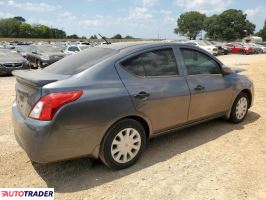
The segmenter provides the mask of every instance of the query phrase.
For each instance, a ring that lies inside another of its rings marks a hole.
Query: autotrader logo
[[[20,199],[24,200],[28,199],[33,200],[37,199],[48,200],[54,200],[54,188],[0,188],[0,199],[3,200],[7,199],[10,200]]]

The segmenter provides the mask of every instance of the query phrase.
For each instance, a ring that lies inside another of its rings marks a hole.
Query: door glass
[[[120,64],[126,69],[126,70],[135,75],[140,76],[145,76],[145,72],[142,64],[142,60],[141,56],[137,56],[137,57],[132,58],[125,61]]]
[[[207,74],[221,74],[221,70],[219,65],[218,63],[208,56],[200,52],[194,50],[188,49],[181,49],[181,51],[183,58],[187,71],[188,75]]]
[[[172,49],[161,49],[163,50],[158,50],[145,53],[142,54],[138,56],[127,60],[121,63],[122,66],[131,73],[140,76],[152,77],[159,76],[166,76],[177,75],[178,73],[177,66],[174,54]]]
[[[146,73],[146,76],[167,76],[176,75],[178,74],[177,69],[177,67],[175,57],[173,52],[172,49],[165,49],[161,50],[158,50],[149,52],[142,55],[142,59],[144,68]]]

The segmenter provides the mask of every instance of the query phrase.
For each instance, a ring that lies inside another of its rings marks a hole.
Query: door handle
[[[150,95],[150,94],[144,91],[139,92],[138,94],[134,95],[134,97],[139,99],[146,100]]]
[[[205,87],[201,85],[197,85],[194,89],[196,91],[201,91],[205,89]]]

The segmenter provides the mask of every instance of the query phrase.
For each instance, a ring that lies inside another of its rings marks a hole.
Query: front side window
[[[138,76],[149,77],[163,76],[167,76],[178,75],[177,65],[176,62],[174,54],[172,49],[168,48],[170,49],[167,49],[157,50],[141,54],[141,55],[134,57],[123,62],[121,64],[125,69],[134,74]]]
[[[181,49],[181,51],[185,66],[187,70],[188,75],[208,74],[221,74],[221,70],[219,64],[214,60],[208,56],[200,52],[190,49]]]

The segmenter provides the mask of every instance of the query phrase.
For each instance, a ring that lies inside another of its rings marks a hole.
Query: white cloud
[[[142,3],[143,7],[151,7],[159,4],[159,0],[142,0]]]
[[[148,8],[144,7],[136,7],[136,8],[132,10],[129,13],[129,17],[127,18],[132,19],[137,19],[135,20],[142,19],[142,20],[151,19],[153,17],[151,13],[149,12]]]
[[[71,13],[67,11],[66,11],[61,14],[59,15],[65,19],[70,20],[68,21],[73,21],[77,19],[77,17]]]
[[[0,19],[3,18],[8,18],[13,17],[15,16],[9,13],[0,12]]]
[[[245,11],[243,12],[247,14],[247,17],[251,19],[257,17],[258,15],[265,14],[266,7],[262,6],[258,7],[253,9],[252,8],[248,9]]]
[[[211,13],[220,12],[226,9],[232,2],[232,0],[194,0],[174,0],[174,2],[177,6],[185,8],[187,10],[195,10],[207,13],[207,14]]]
[[[160,10],[160,14],[162,15],[165,22],[171,22],[169,23],[175,22],[176,19],[172,16],[172,11],[168,10]]]
[[[7,5],[16,8],[24,10],[40,12],[54,11],[60,9],[61,7],[62,6],[49,5],[51,4],[43,3],[44,2],[36,3],[28,2],[22,3],[18,3],[14,0],[9,0],[4,3]]]
[[[88,27],[88,28],[93,27],[99,27],[103,25],[103,20],[101,19],[86,19],[88,20],[84,20],[80,21],[80,25]]]

